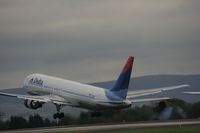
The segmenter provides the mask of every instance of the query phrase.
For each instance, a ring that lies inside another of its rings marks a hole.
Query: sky
[[[116,79],[129,55],[135,56],[133,77],[158,74],[200,74],[200,56],[199,52],[200,48],[200,15],[199,0],[100,0],[0,0],[0,88],[10,88],[20,86],[26,76],[33,73],[41,73],[84,83],[88,83],[108,81]]]

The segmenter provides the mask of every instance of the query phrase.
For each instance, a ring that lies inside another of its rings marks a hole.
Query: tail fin
[[[129,57],[122,71],[114,85],[113,88],[112,88],[109,90],[115,93],[115,94],[124,99],[126,98],[128,90],[129,83],[132,69],[133,63],[134,61],[134,57],[130,56]]]

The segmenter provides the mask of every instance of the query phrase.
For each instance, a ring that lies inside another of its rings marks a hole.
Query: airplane
[[[56,106],[57,112],[53,115],[54,119],[60,119],[64,117],[64,113],[59,111],[65,106],[68,106],[82,108],[94,111],[93,113],[106,110],[117,110],[125,108],[131,107],[132,104],[140,102],[146,102],[163,100],[170,99],[169,97],[150,98],[142,99],[137,99],[138,97],[155,94],[160,93],[167,90],[171,90],[185,87],[190,86],[186,84],[168,87],[144,90],[139,90],[128,92],[129,83],[131,75],[134,58],[135,57],[129,56],[127,62],[123,68],[121,73],[118,78],[115,82],[113,86],[109,89],[102,88],[86,84],[84,84],[73,81],[63,79],[42,74],[36,74],[38,73],[28,75],[24,80],[22,87],[26,89],[28,94],[27,95],[13,94],[8,93],[0,92],[0,95],[19,98],[20,99],[24,99],[24,104],[26,108],[33,109],[37,109],[42,107],[44,103],[52,103]]]

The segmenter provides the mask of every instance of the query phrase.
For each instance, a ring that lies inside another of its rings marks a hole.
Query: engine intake
[[[42,107],[42,103],[38,101],[30,100],[25,100],[24,103],[25,107],[29,108],[30,109],[37,109],[41,107]]]

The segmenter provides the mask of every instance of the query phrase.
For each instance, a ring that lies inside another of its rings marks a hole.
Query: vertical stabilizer
[[[113,92],[120,97],[124,99],[125,99],[128,91],[129,83],[131,75],[133,63],[134,61],[134,57],[130,56],[129,57],[123,69],[122,70],[121,74],[119,76],[114,85],[114,86],[109,90]]]

